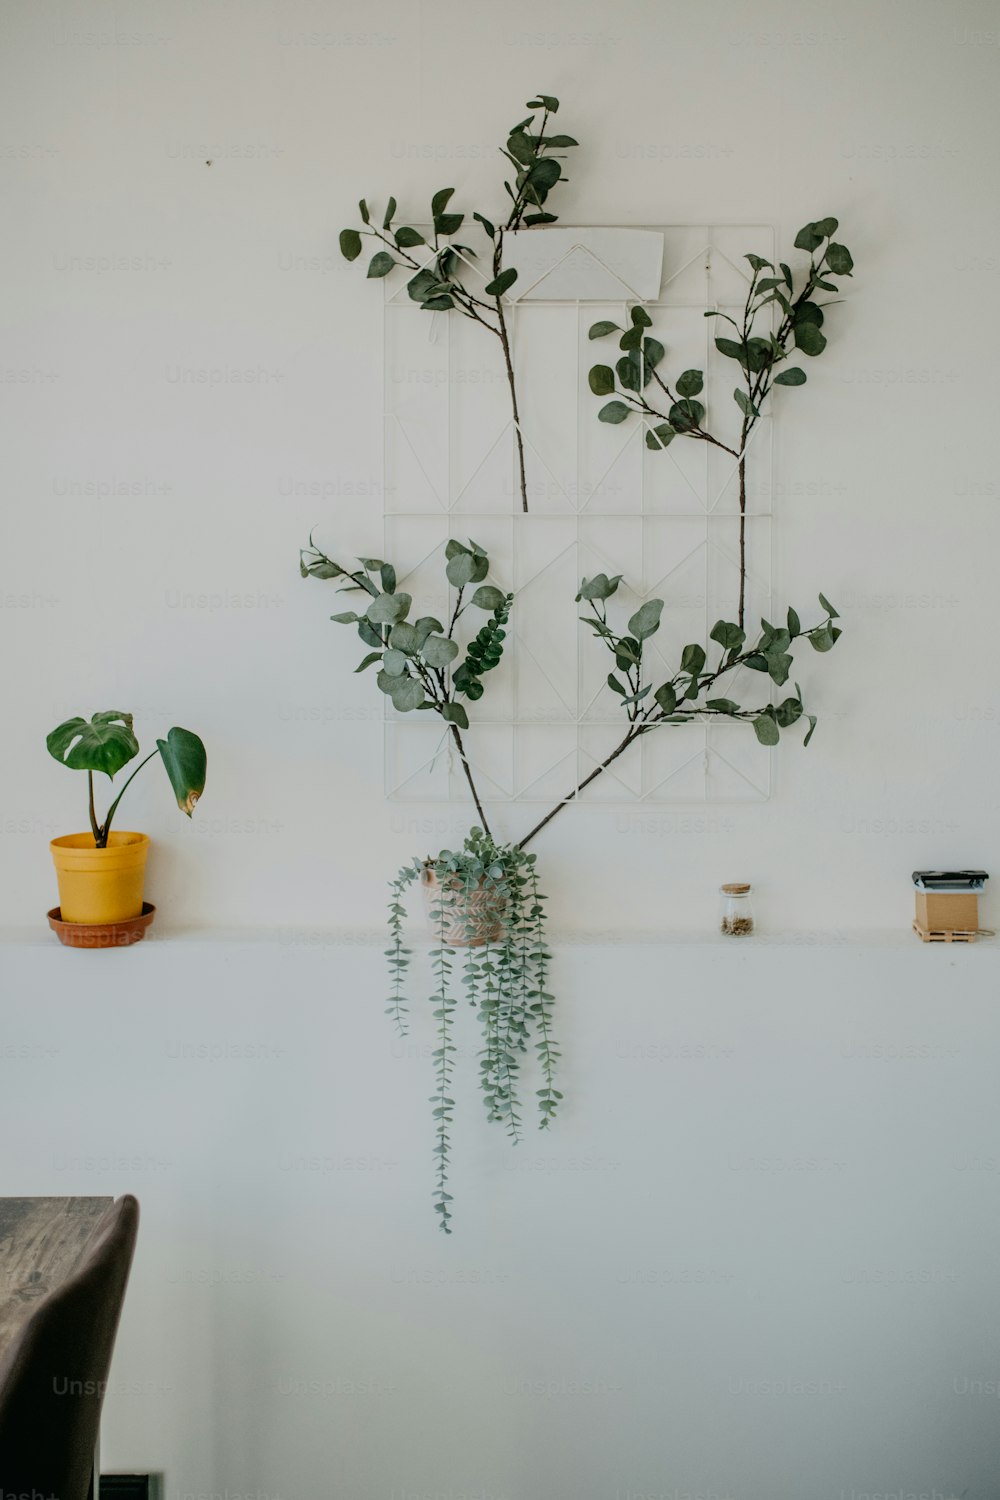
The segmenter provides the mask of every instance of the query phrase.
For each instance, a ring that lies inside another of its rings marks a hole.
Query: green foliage
[[[773,386],[794,387],[806,383],[806,373],[797,366],[781,367],[793,348],[813,358],[826,348],[822,305],[814,300],[818,292],[839,290],[829,276],[851,276],[854,262],[847,248],[829,239],[839,226],[831,217],[804,227],[796,238],[795,245],[811,254],[797,294],[792,269],[782,261],[779,276],[771,262],[751,252],[744,257],[752,270],[746,304],[741,322],[718,309],[708,309],[704,316],[723,320],[730,327],[714,339],[716,351],[739,364],[743,382],[732,392],[741,415],[740,433],[727,437],[706,426],[706,407],[696,399],[704,390],[704,371],[684,369],[672,383],[656,371],[664,356],[664,346],[644,333],[653,323],[648,311],[640,306],[630,308],[630,324],[624,330],[608,319],[595,322],[588,331],[591,341],[619,334],[619,347],[628,355],[614,366],[598,363],[589,372],[590,390],[599,397],[615,396],[598,410],[598,420],[617,425],[634,416],[644,424],[646,446],[653,451],[663,450],[679,434],[720,447],[739,461],[742,511],[745,507],[745,452],[748,435],[762,416],[763,403]],[[779,316],[776,329],[771,320],[775,307]]]
[[[374,252],[367,266],[367,278],[381,281],[398,267],[408,272],[407,293],[425,312],[454,312],[477,323],[502,341],[513,417],[519,423],[516,384],[503,303],[518,275],[516,267],[504,264],[505,237],[518,229],[557,222],[547,205],[548,196],[563,178],[564,154],[579,144],[572,136],[550,132],[549,121],[558,111],[558,99],[548,94],[527,103],[528,116],[509,128],[502,154],[514,172],[502,185],[511,203],[505,221],[473,209],[469,226],[476,225],[487,241],[481,248],[491,268],[485,279],[475,266],[480,253],[474,246],[455,240],[470,216],[453,208],[454,187],[441,188],[430,197],[429,238],[409,221],[396,225],[397,199],[390,195],[380,224],[363,198],[358,204],[362,227],[341,230],[339,240],[342,255],[350,262],[361,256],[364,238],[372,239]],[[523,510],[529,510],[522,443],[517,443]]]
[[[621,580],[603,575],[583,580],[577,597],[590,611],[580,617],[614,656],[616,671],[608,674],[608,686],[626,712],[629,730],[615,755],[639,737],[662,726],[690,722],[715,715],[752,721],[759,742],[768,745],[777,744],[781,729],[790,727],[805,715],[799,688],[776,707],[767,703],[755,706],[711,692],[722,679],[744,667],[759,672],[781,686],[787,681],[793,661],[793,642],[806,638],[816,651],[830,651],[842,632],[833,623],[838,614],[822,594],[819,599],[827,618],[804,632],[797,611],[788,608],[786,629],[762,620],[756,637],[750,642],[740,625],[720,619],[712,628],[709,639],[722,649],[717,664],[709,667],[706,649],[698,642],[687,643],[681,650],[678,668],[668,680],[656,686],[648,678],[643,644],[661,627],[663,600],[646,600],[627,622],[628,635],[619,634],[609,620],[605,601],[615,593]],[[810,726],[804,743],[808,743],[816,723],[814,716],[806,715]]]
[[[363,644],[371,647],[355,670],[359,673],[379,663],[376,684],[400,714],[423,710],[436,712],[445,723],[461,731],[470,727],[467,710],[457,699],[458,695],[477,702],[484,694],[483,676],[501,663],[513,596],[483,581],[489,570],[489,556],[477,542],[450,539],[445,548],[445,575],[457,595],[449,627],[429,614],[411,621],[412,595],[398,589],[395,566],[377,558],[358,558],[359,568],[350,570],[318,549],[310,535],[309,546],[300,553],[301,576],[342,580],[339,592],[361,592],[370,598],[363,615],[351,610],[330,616],[334,623],[356,626]],[[489,619],[468,640],[462,661],[453,666],[463,652],[454,632],[469,608],[488,613]],[[478,583],[468,600],[465,590]]]
[[[157,739],[157,746],[173,790],[179,809],[190,817],[203,792],[207,775],[207,754],[203,743],[199,737],[190,731],[175,726],[168,731],[167,739]]]
[[[523,1132],[523,1075],[529,1050],[534,1050],[542,1087],[535,1089],[540,1128],[547,1129],[563,1096],[554,1086],[560,1051],[552,1036],[553,996],[549,988],[550,954],[546,940],[544,898],[539,888],[535,858],[515,845],[497,843],[482,829],[474,826],[460,848],[406,864],[391,883],[388,911],[390,993],[386,1010],[402,1035],[408,1034],[410,1002],[406,992],[412,955],[404,940],[405,894],[417,880],[430,886],[432,927],[437,940],[431,954],[434,985],[429,1005],[438,1035],[433,1055],[436,1087],[431,1099],[435,1136],[435,1176],[433,1204],[441,1230],[450,1234],[453,1198],[448,1191],[454,1116],[453,1079],[455,1055],[456,984],[460,984],[481,1025],[479,1080],[488,1122],[500,1124],[514,1144]],[[465,957],[460,967],[457,961],[460,947]]]
[[[102,773],[111,778],[140,751],[134,734],[132,715],[116,711],[103,711],[92,716],[90,722],[78,716],[60,724],[47,736],[46,744],[50,754],[71,769]]]
[[[63,722],[48,734],[45,745],[52,756],[70,769],[86,771],[88,776],[90,824],[97,848],[106,848],[115,814],[125,791],[140,769],[158,754],[161,758],[180,810],[190,817],[204,790],[207,773],[207,755],[203,742],[193,732],[176,726],[170,729],[165,739],[157,739],[157,748],[146,757],[127,779],[108,809],[103,822],[98,822],[94,802],[93,777],[95,773],[106,775],[110,780],[139,754],[139,745],[133,731],[133,715],[119,711],[101,711],[88,720],[79,716]]]

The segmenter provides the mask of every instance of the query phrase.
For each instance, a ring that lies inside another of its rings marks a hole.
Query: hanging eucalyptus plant
[[[456,977],[483,1028],[479,1079],[488,1121],[502,1125],[513,1145],[521,1140],[524,1110],[521,1098],[522,1059],[533,1042],[542,1087],[534,1090],[539,1128],[547,1129],[563,1096],[554,1086],[560,1053],[551,1029],[553,997],[548,988],[551,956],[546,942],[544,900],[539,886],[535,854],[525,854],[517,845],[498,845],[483,829],[473,827],[459,852],[443,850],[437,856],[403,866],[390,888],[388,957],[392,982],[388,1011],[401,1034],[406,1035],[408,1003],[404,993],[411,953],[403,941],[404,893],[417,880],[430,888],[430,918],[436,942],[430,953],[435,984],[430,998],[437,1027],[433,1105],[435,1172],[434,1207],[444,1232],[451,1233],[451,1195],[447,1192],[455,1101],[451,1094],[456,1048],[453,1037]],[[460,965],[457,950],[465,951]]]
[[[506,218],[495,221],[477,210],[470,216],[490,242],[486,254],[490,274],[485,277],[476,268],[479,251],[453,238],[464,228],[468,231],[467,215],[450,207],[455,188],[440,189],[431,198],[429,235],[408,223],[397,223],[397,199],[390,196],[380,226],[364,198],[358,204],[363,227],[342,229],[339,238],[341,252],[349,262],[361,257],[365,237],[381,245],[368,261],[367,278],[382,279],[400,266],[414,273],[406,285],[410,298],[428,312],[454,312],[480,325],[500,340],[510,397],[523,511],[529,511],[523,438],[505,296],[518,278],[517,267],[505,264],[505,237],[519,230],[556,222],[558,217],[546,208],[549,193],[563,177],[561,157],[578,142],[566,134],[547,133],[551,117],[559,110],[558,98],[542,94],[526,103],[531,114],[511,127],[502,154],[513,169],[513,181],[505,179],[504,188],[511,202]]]

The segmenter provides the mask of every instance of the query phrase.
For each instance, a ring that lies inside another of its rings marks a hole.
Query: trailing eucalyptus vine
[[[687,368],[670,384],[658,371],[666,353],[663,343],[646,333],[654,321],[642,305],[632,306],[628,329],[604,319],[590,326],[591,341],[616,333],[622,355],[614,367],[599,363],[589,370],[589,385],[595,396],[615,396],[598,411],[599,420],[616,425],[635,415],[643,420],[647,448],[663,451],[677,436],[709,443],[736,459],[739,483],[739,543],[740,577],[737,624],[744,627],[746,564],[746,458],[750,437],[761,418],[763,404],[773,386],[802,386],[808,377],[800,366],[781,367],[793,347],[801,354],[814,358],[826,348],[824,303],[817,302],[815,294],[840,290],[830,276],[851,276],[854,262],[846,247],[832,240],[839,222],[829,217],[805,225],[795,238],[795,247],[809,252],[810,262],[796,293],[794,272],[783,261],[778,268],[757,254],[746,254],[752,273],[742,315],[738,320],[714,308],[703,314],[732,326],[733,336],[716,336],[715,349],[738,364],[742,378],[732,393],[741,415],[738,437],[727,441],[706,427],[706,407],[698,398],[704,390],[704,371]],[[755,332],[759,319],[768,326],[766,337]],[[773,330],[775,304],[779,310],[777,332]]]
[[[482,326],[500,340],[511,403],[523,511],[529,511],[524,449],[510,336],[503,298],[517,279],[516,267],[504,265],[505,236],[524,228],[554,223],[558,217],[545,207],[549,193],[562,178],[562,155],[579,142],[567,135],[547,132],[551,117],[558,112],[559,99],[542,93],[525,105],[533,113],[510,128],[505,148],[499,148],[513,170],[513,181],[505,180],[504,187],[511,203],[506,219],[497,223],[476,210],[471,216],[491,243],[486,253],[491,269],[486,283],[473,265],[479,252],[454,238],[466,223],[466,214],[449,210],[455,188],[443,188],[433,195],[430,206],[430,238],[412,224],[396,224],[397,199],[390,196],[380,225],[374,221],[366,199],[358,202],[362,228],[345,228],[339,235],[340,250],[349,262],[361,256],[364,238],[371,238],[384,248],[377,249],[368,263],[367,278],[382,279],[399,265],[415,273],[407,283],[408,296],[426,311],[454,311]]]
[[[478,1071],[487,1120],[502,1125],[514,1145],[523,1132],[522,1073],[526,1054],[533,1048],[542,1085],[534,1091],[539,1128],[547,1128],[563,1096],[554,1086],[560,1052],[552,1034],[553,995],[548,991],[550,955],[546,942],[544,900],[539,888],[534,856],[509,845],[497,845],[482,829],[473,827],[459,852],[443,850],[437,856],[405,865],[392,883],[388,915],[390,945],[387,951],[392,985],[387,1010],[402,1035],[407,1031],[408,1001],[404,994],[411,954],[403,940],[404,893],[417,880],[430,888],[430,919],[436,940],[431,952],[434,986],[430,999],[437,1030],[433,1103],[435,1172],[434,1205],[442,1231],[451,1233],[451,1194],[447,1192],[455,1102],[451,1095],[454,1057],[455,980],[459,980],[483,1030]],[[459,966],[458,949],[465,953]]]

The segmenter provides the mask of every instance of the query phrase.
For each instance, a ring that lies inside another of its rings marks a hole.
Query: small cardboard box
[[[916,889],[915,893],[916,903],[916,921],[925,931],[977,931],[979,925],[978,908],[978,894],[974,891],[933,891]]]

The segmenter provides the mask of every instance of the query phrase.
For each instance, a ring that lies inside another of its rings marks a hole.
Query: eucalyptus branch
[[[550,117],[558,111],[559,100],[544,94],[528,103],[529,116],[511,127],[503,154],[515,169],[514,183],[503,184],[513,204],[505,224],[498,226],[477,210],[471,216],[490,241],[492,276],[480,295],[466,284],[467,259],[478,254],[472,247],[452,240],[466,221],[466,215],[449,210],[454,188],[441,189],[431,197],[432,244],[422,230],[410,224],[396,224],[397,200],[391,196],[380,226],[373,221],[367,200],[358,202],[363,227],[343,229],[339,238],[341,252],[349,262],[361,256],[364,238],[374,238],[381,246],[368,263],[367,278],[381,279],[400,266],[413,273],[406,285],[410,298],[426,311],[454,311],[484,327],[500,341],[509,391],[522,506],[528,511],[526,463],[512,349],[503,299],[517,278],[517,268],[503,266],[504,233],[556,221],[556,216],[544,208],[549,192],[563,177],[558,153],[578,144],[570,136],[545,134]],[[424,245],[432,252],[429,261],[421,262],[413,251]],[[537,111],[542,111],[539,132],[532,133]]]
[[[396,567],[380,558],[359,558],[360,567],[353,570],[325,553],[310,534],[308,546],[300,551],[301,576],[339,581],[339,592],[364,593],[368,601],[363,613],[353,609],[332,616],[334,623],[354,625],[364,645],[370,648],[356,670],[362,672],[378,664],[377,685],[399,713],[432,710],[443,720],[456,751],[482,827],[490,834],[489,824],[461,732],[469,728],[468,712],[459,697],[475,702],[484,694],[483,676],[498,666],[503,654],[506,626],[514,597],[483,581],[489,570],[489,557],[477,543],[450,540],[445,547],[446,577],[457,593],[448,630],[432,615],[410,620],[413,599],[397,586]],[[458,621],[471,606],[486,613],[487,621],[467,646],[464,660],[459,661],[461,647],[454,637]],[[470,585],[478,585],[468,600],[465,594]]]
[[[779,628],[764,620],[755,641],[749,645],[741,625],[718,620],[710,636],[722,649],[718,666],[706,673],[706,649],[692,642],[682,652],[679,670],[658,688],[646,708],[639,710],[639,696],[646,696],[651,688],[638,690],[632,703],[612,672],[607,681],[627,708],[628,729],[608,755],[539,821],[517,845],[522,851],[567,805],[579,799],[582,793],[640,738],[658,728],[688,723],[703,717],[751,721],[760,744],[776,745],[781,731],[805,716],[810,726],[803,742],[808,745],[816,724],[816,716],[806,713],[799,688],[781,703],[746,709],[731,699],[704,697],[722,678],[742,667],[764,673],[778,686],[788,681],[793,659],[790,648],[794,641],[807,638],[816,651],[828,652],[840,637],[836,609],[820,594],[826,616],[819,624],[804,630],[795,609],[788,608],[786,625]],[[578,598],[591,606],[591,617],[581,617],[610,650],[620,673],[628,666],[641,683],[643,643],[659,629],[663,600],[647,600],[628,621],[629,636],[618,635],[607,623],[604,601],[616,592],[621,578],[602,574],[583,580]]]
[[[738,337],[715,337],[716,351],[739,364],[742,382],[732,393],[742,415],[737,445],[733,446],[705,427],[706,408],[698,398],[705,386],[703,370],[687,369],[674,381],[667,381],[657,369],[665,357],[664,345],[648,333],[653,319],[641,304],[631,307],[627,328],[605,319],[590,327],[591,340],[617,334],[623,357],[614,365],[595,364],[588,374],[593,394],[614,397],[599,409],[598,420],[616,425],[637,414],[645,425],[645,443],[652,451],[662,450],[678,437],[708,441],[737,460],[739,583],[736,618],[741,630],[745,620],[747,563],[747,452],[750,435],[761,417],[761,406],[773,385],[804,385],[807,375],[801,368],[776,369],[788,357],[790,340],[800,352],[813,358],[825,348],[822,307],[814,299],[815,291],[838,291],[828,276],[850,276],[854,266],[849,250],[832,239],[838,228],[837,220],[829,218],[806,225],[796,237],[795,246],[810,253],[806,281],[796,296],[791,269],[781,262],[779,276],[773,263],[756,254],[747,254],[751,274],[740,323],[716,307],[706,311],[705,316],[724,320]],[[757,316],[774,301],[784,314],[777,333],[764,338],[753,334]],[[672,404],[665,413],[653,406],[644,393],[651,383],[657,386]],[[825,244],[819,263],[815,253]]]

